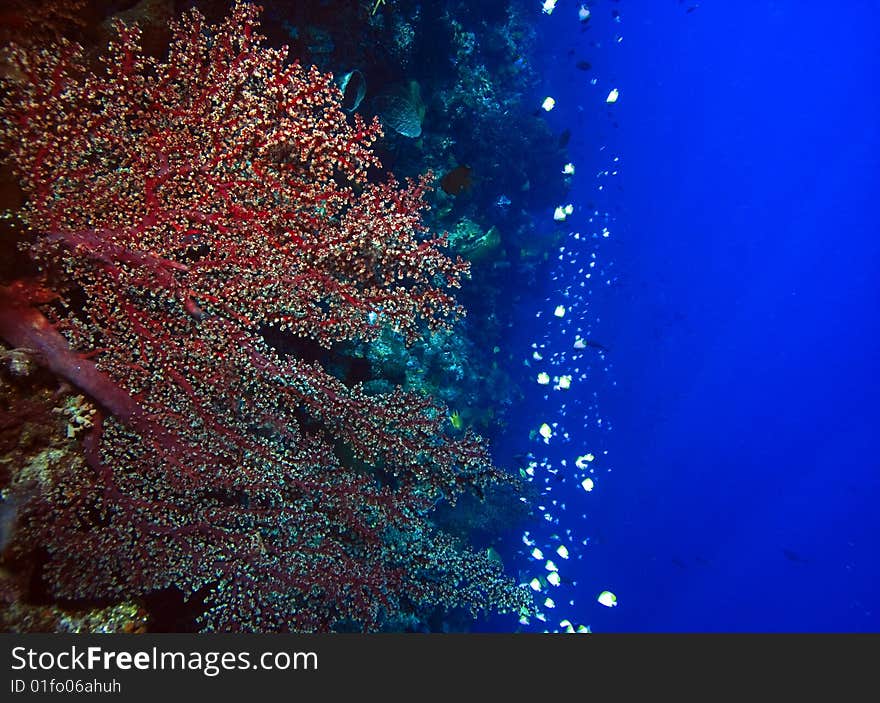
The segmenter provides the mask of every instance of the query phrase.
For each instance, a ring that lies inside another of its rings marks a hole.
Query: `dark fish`
[[[783,553],[785,557],[789,560],[793,562],[800,563],[805,563],[808,561],[803,558],[797,553],[791,550],[787,549],[783,549]]]
[[[559,142],[558,143],[560,148],[565,148],[568,144],[570,140],[571,136],[571,130],[567,129],[562,132],[559,138]]]
[[[449,195],[457,196],[471,189],[472,185],[472,169],[467,166],[459,166],[446,174],[440,181],[441,188]]]
[[[588,339],[582,339],[580,340],[584,348],[591,348],[606,353],[610,352],[605,346],[595,341]]]
[[[682,569],[686,569],[686,565],[681,559],[674,557],[671,560],[672,564]]]
[[[576,63],[576,68],[580,70],[585,70],[583,71],[589,70],[592,68],[591,64],[587,61],[580,61]]]

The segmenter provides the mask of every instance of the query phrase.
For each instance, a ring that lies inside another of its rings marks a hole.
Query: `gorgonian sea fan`
[[[446,326],[461,311],[449,293],[467,271],[466,263],[443,255],[444,238],[429,236],[420,223],[427,181],[371,183],[366,169],[380,164],[370,149],[380,133],[379,123],[345,118],[332,77],[287,61],[285,49],[269,49],[257,31],[258,7],[240,2],[222,24],[211,27],[196,10],[176,22],[167,59],[160,61],[142,55],[137,27],[121,25],[98,71],[87,68],[80,48],[64,41],[48,49],[11,48],[0,117],[0,138],[28,198],[20,215],[33,233],[28,250],[43,272],[41,280],[14,281],[0,291],[0,335],[11,345],[35,349],[45,364],[88,393],[103,409],[85,443],[88,459],[42,481],[17,536],[20,551],[39,545],[49,552],[44,576],[53,593],[64,598],[127,598],[170,588],[206,599],[202,627],[223,630],[319,630],[392,627],[435,606],[519,611],[529,597],[483,555],[466,550],[431,525],[429,514],[436,501],[507,478],[492,466],[485,443],[470,431],[456,438],[445,433],[446,409],[417,392],[370,395],[360,386],[348,387],[320,367],[270,347],[262,334],[269,328],[329,346],[341,340],[374,339],[385,324],[414,341],[423,322],[431,329]]]

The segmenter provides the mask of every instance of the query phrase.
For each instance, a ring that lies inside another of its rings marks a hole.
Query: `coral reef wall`
[[[226,19],[212,25],[195,9],[173,23],[167,58],[145,55],[138,27],[117,21],[109,50],[97,61],[64,38],[51,45],[7,49],[0,139],[27,200],[16,214],[33,275],[8,278],[0,293],[0,338],[89,397],[93,404],[79,434],[85,461],[69,461],[42,475],[12,473],[4,496],[18,496],[9,563],[38,563],[37,576],[48,598],[110,604],[160,596],[196,603],[196,624],[203,629],[307,631],[422,628],[435,609],[522,611],[530,599],[486,554],[469,549],[430,522],[433,506],[511,479],[492,465],[485,442],[471,431],[455,431],[444,407],[423,393],[395,388],[383,393],[343,381],[297,352],[304,345],[368,344],[389,328],[413,345],[426,330],[445,330],[463,311],[449,294],[469,271],[467,261],[444,254],[445,237],[429,235],[422,224],[428,180],[370,179],[382,166],[372,147],[382,131],[379,122],[347,117],[332,76],[287,60],[284,49],[270,49],[259,32],[257,6],[237,2]]]

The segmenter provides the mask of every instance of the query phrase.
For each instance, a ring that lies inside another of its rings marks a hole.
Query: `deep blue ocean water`
[[[493,494],[485,515],[440,513],[460,535],[466,531],[535,596],[538,614],[479,619],[475,630],[542,632],[880,632],[880,221],[880,0],[831,3],[814,0],[529,0],[534,54],[514,0],[377,2],[367,22],[365,4],[321,2],[278,2],[269,13],[274,40],[291,41],[295,55],[337,72],[358,65],[370,76],[364,115],[394,104],[409,128],[395,135],[389,125],[376,151],[398,174],[444,171],[431,223],[460,226],[458,248],[474,260],[472,288],[461,293],[477,304],[460,339],[404,356],[390,344],[363,358],[359,346],[321,355],[293,342],[284,353],[314,355],[346,383],[373,374],[377,389],[405,378],[415,389],[441,392],[453,412],[448,432],[464,425],[487,428],[495,463],[522,476],[533,515],[497,542],[492,526],[502,523],[510,493]],[[6,575],[8,592],[39,609],[53,588],[41,545],[26,573]],[[199,596],[187,603],[171,588],[152,594],[156,630],[191,627]],[[4,469],[0,514],[0,544],[4,549],[22,513],[12,474]],[[390,625],[466,630],[470,614],[431,617],[415,605],[413,620],[389,618]],[[26,25],[19,2],[0,19],[0,36]],[[80,524],[111,528],[110,520],[87,500]],[[224,508],[247,506],[224,490],[205,494]],[[544,211],[525,212],[560,191],[563,173],[571,187]],[[133,6],[133,0],[92,3],[97,14]],[[281,147],[278,161],[294,168],[296,155]],[[5,277],[21,277],[16,261],[7,256]],[[7,251],[19,218],[6,216]],[[205,5],[220,13],[223,3],[176,2],[173,6]],[[147,491],[153,501],[167,498],[161,485]],[[88,309],[74,326],[86,337]],[[201,257],[202,245],[191,244],[184,256]],[[493,382],[498,407],[485,408]],[[462,184],[443,185],[457,171]],[[173,563],[168,582],[180,586]],[[33,552],[26,534],[21,555]],[[502,340],[496,332],[512,319]]]
[[[572,213],[561,226],[570,233],[540,296],[523,302],[509,340],[533,389],[502,437],[494,438],[495,455],[517,467],[533,462],[533,483],[545,491],[529,535],[512,535],[504,561],[526,582],[538,576],[544,620],[522,625],[527,632],[587,625],[594,631],[880,631],[880,383],[877,376],[880,347],[880,232],[875,206],[880,196],[880,43],[880,3],[860,0],[837,5],[815,1],[681,2],[677,0],[594,2],[588,30],[577,18],[579,4],[560,0],[551,15],[535,9],[542,83],[534,98],[537,107],[546,95],[557,101],[546,117],[555,130],[571,129]],[[603,589],[617,595],[617,607],[605,607],[596,600]],[[553,390],[556,378],[572,374],[570,388]],[[546,422],[552,434],[545,443],[537,430]],[[575,349],[578,337],[602,345]],[[587,475],[595,481],[589,494],[579,483]],[[605,103],[611,88],[620,90],[617,103]],[[570,551],[566,560],[554,551],[561,543]],[[510,628],[509,620],[493,620],[490,627]],[[536,381],[542,370],[552,378],[546,386]],[[545,580],[556,567],[559,586]],[[558,225],[547,211],[547,232]]]

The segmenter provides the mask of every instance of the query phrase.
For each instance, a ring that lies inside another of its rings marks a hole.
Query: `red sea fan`
[[[529,597],[485,557],[462,549],[432,527],[427,516],[435,502],[506,477],[492,466],[484,442],[470,432],[457,439],[445,434],[445,409],[416,392],[373,395],[346,386],[321,368],[271,347],[260,333],[271,328],[327,346],[345,339],[374,339],[384,324],[413,341],[422,321],[431,329],[447,325],[461,311],[448,292],[468,270],[466,264],[443,255],[443,239],[427,236],[420,223],[425,183],[367,182],[380,125],[347,120],[331,77],[286,61],[285,51],[266,48],[257,30],[258,7],[240,2],[221,26],[211,26],[194,10],[175,23],[168,58],[163,63],[141,54],[138,29],[119,24],[101,73],[87,70],[78,47],[64,41],[48,50],[12,48],[7,58],[15,67],[0,108],[0,139],[29,199],[20,215],[35,235],[28,251],[44,273],[41,282],[15,281],[0,294],[0,334],[13,346],[35,349],[45,364],[90,395],[104,409],[85,443],[89,460],[42,484],[18,541],[48,550],[45,578],[55,596],[67,598],[128,598],[170,588],[207,598],[203,627],[224,630],[318,630],[391,627],[431,606],[518,610],[526,606]]]

